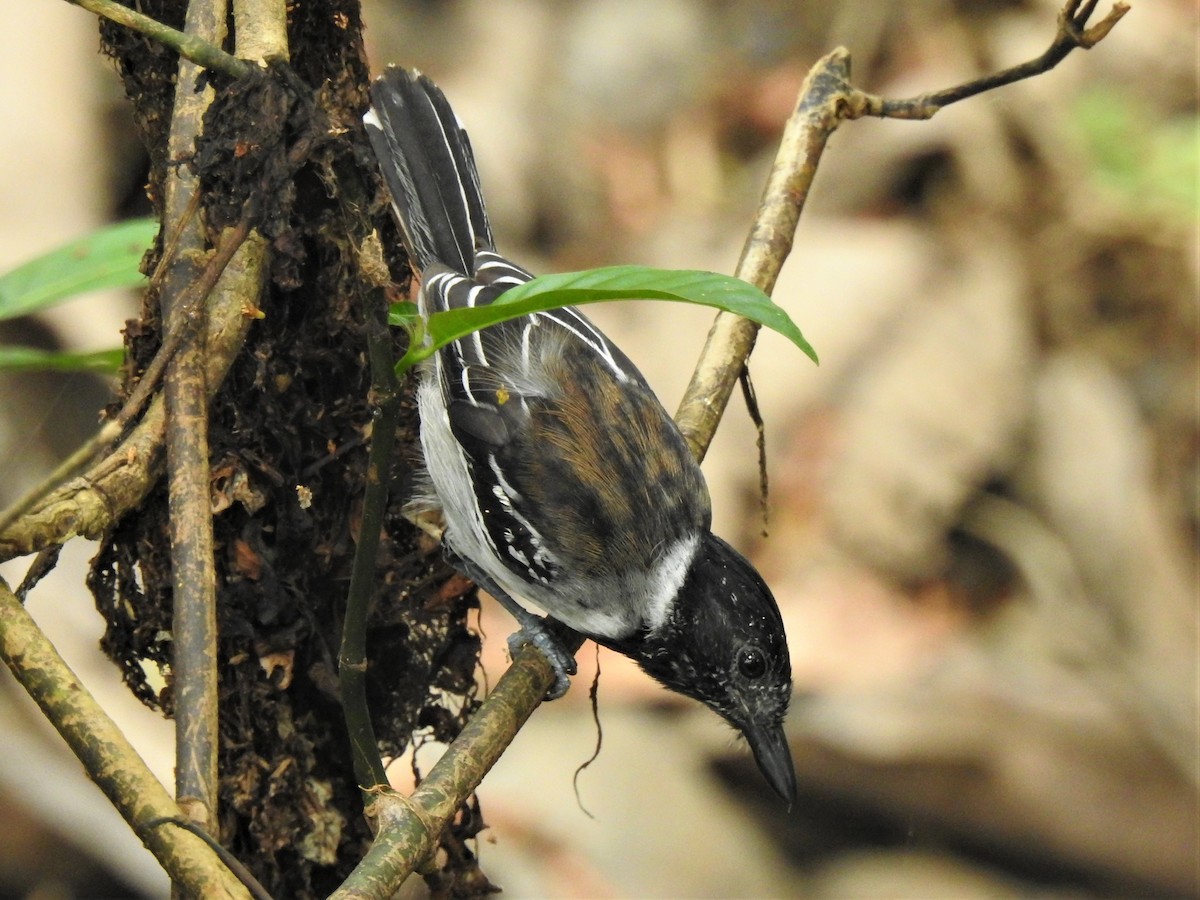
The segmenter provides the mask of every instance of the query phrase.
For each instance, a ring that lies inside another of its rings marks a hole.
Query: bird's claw
[[[515,657],[523,644],[528,643],[539,649],[555,671],[555,682],[546,695],[547,700],[557,699],[565,694],[570,686],[570,675],[577,673],[577,665],[573,654],[566,649],[546,627],[543,619],[527,610],[496,585],[483,569],[468,559],[459,555],[448,546],[444,546],[444,552],[450,565],[462,572],[486,590],[511,613],[521,626],[520,630],[511,635],[508,639],[510,654]]]
[[[508,637],[509,652],[514,656],[526,642],[541,651],[555,672],[555,682],[545,695],[545,700],[555,700],[564,695],[570,687],[570,676],[576,674],[577,670],[576,660],[542,624],[536,617],[531,621],[527,621],[521,629]]]

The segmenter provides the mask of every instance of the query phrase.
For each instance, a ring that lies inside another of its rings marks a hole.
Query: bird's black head
[[[669,689],[700,700],[731,723],[747,738],[760,768],[769,784],[790,806],[795,796],[795,779],[792,761],[782,726],[791,695],[791,667],[782,619],[772,594],[753,566],[733,548],[710,533],[706,535],[663,627],[618,647]]]

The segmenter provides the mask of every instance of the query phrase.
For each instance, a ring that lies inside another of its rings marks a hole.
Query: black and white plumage
[[[563,691],[575,660],[552,641],[516,599],[526,600],[577,631],[634,659],[665,686],[705,702],[745,734],[770,785],[790,803],[796,785],[782,725],[791,691],[790,663],[781,618],[771,593],[748,561],[710,532],[711,512],[706,483],[681,434],[631,361],[580,312],[564,309],[527,316],[482,330],[442,348],[422,371],[418,395],[425,466],[446,522],[445,543],[461,569],[505,604],[556,666]],[[372,108],[363,119],[390,192],[413,270],[421,275],[420,313],[491,303],[507,289],[533,276],[496,253],[469,141],[441,91],[426,76],[393,67],[371,87]]]

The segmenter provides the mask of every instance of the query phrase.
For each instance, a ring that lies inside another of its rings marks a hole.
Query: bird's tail
[[[471,148],[466,134],[441,90],[426,75],[392,66],[370,87],[372,106],[363,120],[390,192],[413,268],[420,271],[437,261],[465,275],[474,275],[476,249],[495,249]]]

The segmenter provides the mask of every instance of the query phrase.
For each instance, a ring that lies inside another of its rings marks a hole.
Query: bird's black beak
[[[762,728],[751,726],[744,729],[744,733],[752,749],[756,762],[769,785],[788,805],[789,810],[794,802],[796,791],[796,782],[790,749],[782,726]]]

